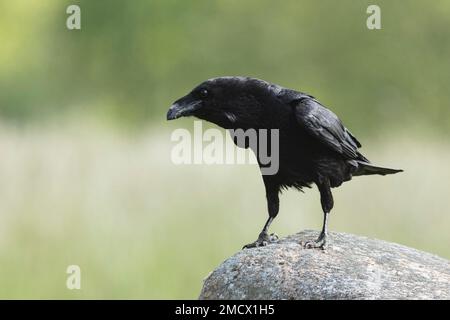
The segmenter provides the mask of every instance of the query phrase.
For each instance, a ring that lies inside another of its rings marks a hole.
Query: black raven
[[[174,102],[167,114],[167,119],[171,120],[184,116],[193,116],[213,123],[227,129],[278,129],[279,137],[279,168],[276,174],[263,176],[267,200],[269,217],[256,241],[243,247],[247,248],[265,245],[275,238],[268,234],[269,227],[279,210],[279,193],[284,188],[293,187],[300,190],[304,187],[310,187],[313,183],[317,185],[320,195],[324,218],[321,234],[317,240],[304,244],[308,248],[322,248],[326,245],[328,216],[333,206],[331,188],[340,186],[343,182],[351,180],[352,176],[379,174],[380,175],[392,174],[403,171],[375,166],[357,150],[362,145],[349,130],[345,127],[337,116],[310,95],[261,80],[248,77],[220,77],[205,81],[193,89],[190,93]]]

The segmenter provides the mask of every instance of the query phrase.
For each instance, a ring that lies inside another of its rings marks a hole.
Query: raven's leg
[[[252,243],[245,245],[243,249],[256,247],[263,246],[267,245],[268,243],[276,241],[279,237],[274,234],[269,235],[268,232],[270,225],[277,215],[279,210],[279,203],[278,190],[275,190],[271,192],[266,192],[268,207],[269,217],[264,226],[256,241]]]
[[[327,246],[328,228],[328,217],[331,210],[334,204],[332,195],[329,181],[325,182],[327,183],[318,184],[319,189],[321,197],[321,203],[324,214],[324,217],[322,230],[317,240],[310,242],[306,242],[305,248],[319,248],[323,249]]]

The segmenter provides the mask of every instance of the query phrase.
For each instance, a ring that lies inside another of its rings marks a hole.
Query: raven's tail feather
[[[375,166],[369,163],[363,162],[359,162],[358,160],[358,169],[352,174],[353,176],[368,175],[378,174],[381,175],[394,174],[399,172],[403,172],[403,170],[399,169],[384,168],[382,167]]]

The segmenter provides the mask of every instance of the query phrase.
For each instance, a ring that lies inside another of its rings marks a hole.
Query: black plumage
[[[312,96],[257,79],[245,77],[221,77],[205,81],[172,105],[167,114],[167,119],[171,120],[183,116],[192,116],[209,121],[227,129],[279,129],[279,168],[276,174],[263,176],[268,206],[269,217],[257,240],[245,247],[265,245],[273,239],[268,233],[269,226],[278,213],[279,207],[279,194],[282,189],[292,187],[300,189],[316,184],[320,193],[322,207],[324,214],[324,222],[321,234],[317,241],[308,243],[306,247],[322,247],[326,244],[328,215],[333,207],[331,188],[337,187],[354,176],[376,174],[383,175],[396,173],[403,170],[384,168],[372,165],[359,151],[361,144],[333,112],[328,109]]]

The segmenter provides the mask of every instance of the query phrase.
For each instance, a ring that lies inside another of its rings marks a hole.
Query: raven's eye
[[[202,98],[206,98],[208,96],[209,92],[207,89],[201,89],[200,91],[200,95]]]

